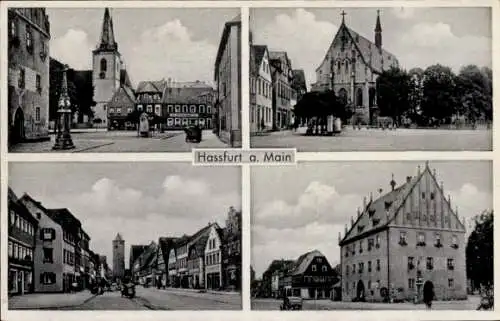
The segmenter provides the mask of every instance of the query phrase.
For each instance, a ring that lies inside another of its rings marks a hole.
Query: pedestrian
[[[434,291],[432,286],[424,286],[423,300],[428,309],[431,309],[432,307],[432,302],[434,298]]]

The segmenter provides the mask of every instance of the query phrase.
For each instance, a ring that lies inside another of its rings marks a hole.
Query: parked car
[[[301,297],[293,296],[284,296],[283,302],[280,306],[280,310],[302,310],[303,303],[303,299]]]

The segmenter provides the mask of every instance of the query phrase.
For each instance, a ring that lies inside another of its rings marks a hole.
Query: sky
[[[415,67],[425,68],[436,63],[449,66],[457,73],[462,65],[473,64],[492,67],[492,51],[491,10],[487,8],[407,8],[265,8],[251,9],[250,26],[253,33],[254,45],[267,45],[270,50],[286,51],[292,62],[292,69],[304,69],[308,88],[316,79],[315,70],[322,61],[341,23],[341,10],[345,11],[345,21],[347,26],[373,41],[376,18],[376,10],[380,9],[383,48],[397,56],[402,68],[409,70]]]
[[[158,237],[190,235],[211,222],[217,222],[222,228],[230,206],[241,209],[241,170],[237,167],[194,167],[186,163],[121,163],[9,163],[9,185],[19,198],[26,193],[43,204],[47,208],[68,208],[81,222],[84,229],[91,238],[90,247],[94,252],[107,256],[108,265],[112,266],[112,241],[119,232],[125,240],[125,264],[128,269],[130,248],[132,244],[148,245],[152,241],[158,242]]]
[[[319,250],[326,256],[332,267],[340,262],[340,250],[338,246],[338,233],[344,233],[345,225],[349,223],[351,217],[356,218],[357,207],[362,207],[364,197],[369,197],[371,191],[376,199],[381,187],[387,193],[390,189],[391,173],[399,186],[406,180],[406,176],[417,175],[419,165],[424,168],[425,162],[366,162],[329,162],[300,163],[296,166],[280,167],[252,167],[251,233],[252,247],[252,265],[259,278],[274,259],[297,259],[301,254],[314,250]],[[487,161],[466,161],[444,162],[429,162],[430,168],[436,170],[438,182],[443,181],[445,194],[450,194],[453,209],[458,208],[458,215],[466,219],[467,232],[470,233],[474,226],[470,219],[484,210],[493,208],[492,184],[492,163]]]
[[[178,81],[201,81],[212,82],[215,59],[225,22],[231,20],[240,13],[240,9],[193,9],[171,8],[116,8],[111,10],[115,39],[134,86],[140,81],[151,80],[172,79]],[[99,43],[104,13],[104,9],[58,8],[48,8],[47,12],[51,25],[51,34],[50,55],[77,70],[92,70],[92,51]]]

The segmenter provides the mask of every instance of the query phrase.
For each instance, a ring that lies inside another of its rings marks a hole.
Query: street
[[[344,151],[487,151],[492,149],[492,131],[484,129],[472,130],[421,129],[401,129],[393,130],[367,129],[355,130],[351,127],[346,127],[342,133],[337,136],[306,136],[299,132],[295,133],[289,130],[254,136],[251,137],[251,148],[296,148],[300,152],[321,152]]]
[[[425,304],[401,303],[395,303],[391,304],[383,303],[355,302],[345,302],[326,300],[305,300],[303,304],[303,310],[427,310]],[[432,310],[476,310],[480,302],[480,297],[476,296],[470,296],[466,301],[435,301],[432,306]],[[279,310],[282,300],[271,299],[253,298],[251,301],[252,310]]]
[[[202,136],[202,140],[199,144],[185,142],[185,135],[183,131],[170,131],[156,134],[152,137],[145,138],[141,137],[137,137],[137,131],[98,131],[76,132],[71,134],[75,148],[69,152],[90,152],[94,153],[109,152],[190,152],[192,148],[229,148],[210,130],[204,130]],[[46,141],[42,142],[34,142],[18,144],[10,147],[10,152],[31,153],[56,152],[61,151],[52,151],[53,141]]]
[[[242,310],[241,294],[237,293],[200,293],[196,291],[180,289],[173,289],[159,290],[155,288],[144,288],[138,285],[136,288],[136,297],[132,299],[121,297],[120,291],[106,292],[102,295],[93,296],[87,291],[69,294],[30,294],[9,299],[9,309],[19,309],[24,310],[28,309],[59,310]]]

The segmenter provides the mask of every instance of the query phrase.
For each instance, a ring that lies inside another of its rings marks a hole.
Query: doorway
[[[365,288],[364,284],[362,280],[359,280],[357,286],[356,297],[358,301],[365,301]]]
[[[14,118],[13,126],[11,134],[12,135],[11,139],[12,143],[18,143],[23,141],[25,137],[24,124],[24,114],[22,110],[22,108],[18,107],[15,113]]]

